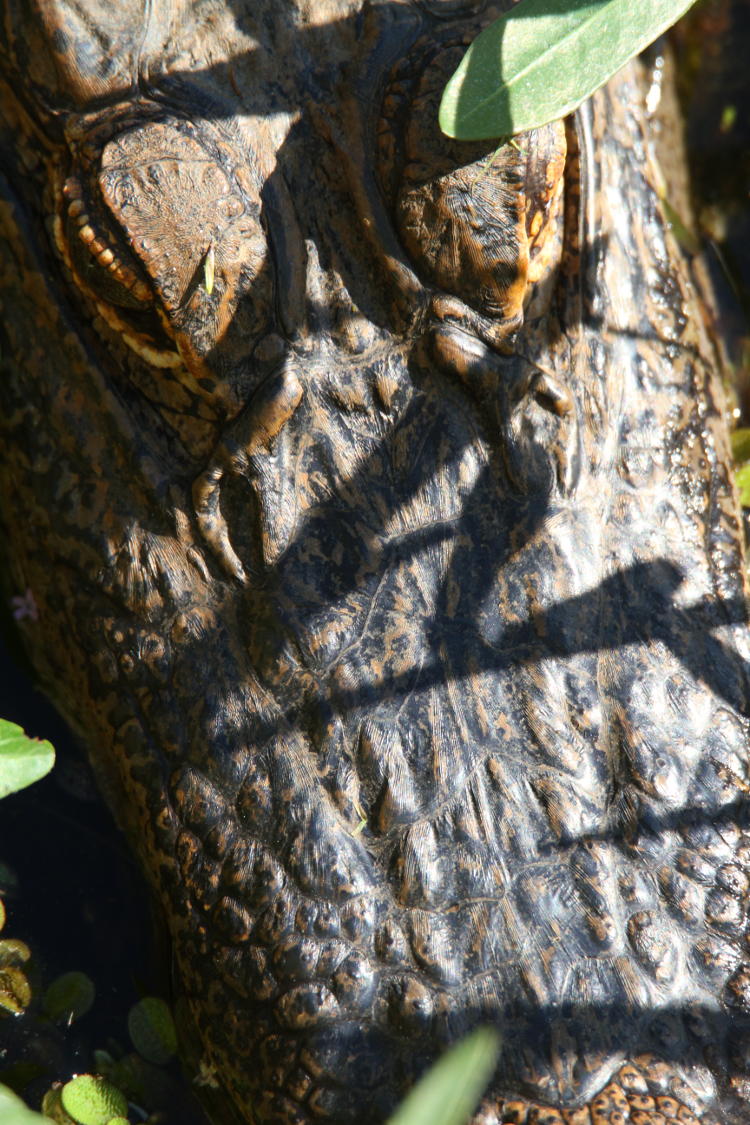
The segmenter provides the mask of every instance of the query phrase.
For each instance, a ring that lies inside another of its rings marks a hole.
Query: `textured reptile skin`
[[[572,119],[499,149],[440,140],[433,117],[440,88],[466,41],[493,13],[461,0],[170,3],[6,0],[2,47],[0,502],[11,595],[30,591],[36,608],[20,625],[47,690],[86,740],[101,784],[164,906],[174,941],[176,988],[185,997],[203,1055],[238,1112],[249,1122],[380,1122],[442,1049],[481,1022],[500,1027],[503,1053],[476,1122],[486,1125],[746,1124],[750,1116],[750,979],[746,919],[750,866],[747,760],[748,654],[741,540],[714,348],[663,210],[640,69],[631,65]]]

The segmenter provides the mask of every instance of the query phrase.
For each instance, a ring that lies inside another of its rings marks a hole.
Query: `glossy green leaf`
[[[120,1090],[104,1079],[94,1075],[86,1075],[76,1076],[62,1087],[61,1099],[64,1110],[80,1125],[106,1125],[114,1117],[126,1117],[128,1107],[127,1100]]]
[[[0,1085],[0,1122],[4,1125],[50,1125],[47,1118],[31,1110],[8,1088]]]
[[[448,135],[464,141],[508,136],[541,126],[574,110],[623,66],[690,9],[694,0],[523,0],[483,31],[473,42],[444,91],[439,114],[440,128]]]
[[[31,1002],[32,990],[26,974],[16,966],[0,967],[0,1011],[6,1012],[16,1015],[22,1014]]]
[[[54,762],[54,750],[49,742],[29,738],[19,725],[0,719],[0,798],[23,788],[42,778],[52,769]]]
[[[739,491],[740,501],[743,507],[750,508],[750,464],[745,464],[735,472],[735,480]]]
[[[500,1045],[500,1036],[493,1028],[480,1028],[447,1052],[421,1080],[405,1099],[394,1115],[389,1120],[388,1125],[466,1125],[489,1081],[496,1063]]]
[[[15,966],[28,962],[31,957],[31,951],[27,943],[18,938],[4,938],[0,940],[0,969],[10,965]]]

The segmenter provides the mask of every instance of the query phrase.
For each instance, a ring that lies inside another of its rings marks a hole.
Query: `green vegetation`
[[[177,1034],[171,1012],[165,1001],[156,997],[146,997],[131,1008],[128,1018],[128,1029],[132,1043],[141,1056],[155,1065],[167,1065],[177,1054]]]
[[[388,1125],[464,1125],[473,1112],[489,1081],[496,1063],[500,1045],[500,1037],[493,1028],[479,1028],[447,1052],[411,1091],[397,1111],[389,1120]]]
[[[0,720],[0,799],[25,787],[44,777],[54,766],[54,750],[49,742],[29,738],[17,724],[4,720]]]
[[[29,738],[17,724],[0,719],[0,798],[24,788],[47,774],[54,764],[54,751],[50,743]],[[5,938],[0,941],[0,1015],[20,1015],[31,1001],[31,987],[24,968],[31,956],[28,946],[18,939]],[[5,907],[0,899],[0,931],[5,927]]]
[[[86,1074],[73,1077],[64,1084],[54,1083],[43,1098],[41,1114],[31,1111],[9,1086],[0,1084],[0,1122],[4,1125],[40,1125],[53,1121],[61,1125],[128,1125],[128,1095],[103,1075]],[[0,798],[20,790],[45,776],[54,765],[54,751],[50,743],[29,738],[17,724],[0,720]],[[136,1004],[130,1014],[129,1025],[134,1043],[152,1061],[168,1062],[176,1051],[176,1033],[169,1008],[162,999],[147,998]],[[32,1003],[32,987],[25,970],[32,954],[27,944],[15,938],[2,938],[0,942],[0,1018],[22,1016]],[[40,1007],[45,1019],[68,1026],[88,1012],[95,1000],[95,985],[85,973],[69,972],[58,977],[45,992]],[[101,1068],[117,1072],[126,1078],[143,1076],[136,1056],[127,1056],[116,1063],[108,1053],[99,1052]],[[0,931],[4,928],[6,917],[4,904],[0,898]],[[21,1074],[23,1066],[6,1071],[9,1083],[14,1070]]]
[[[4,1086],[0,1085],[0,1121],[5,1125],[47,1125],[48,1118],[29,1109],[25,1105],[11,1090]]]
[[[750,507],[750,428],[739,428],[732,433],[732,451],[736,467],[735,478],[742,506],[746,508]]]
[[[121,1119],[127,1116],[128,1108],[127,1100],[120,1090],[100,1076],[87,1074],[75,1077],[63,1086],[60,1095],[62,1106],[78,1125],[107,1125],[113,1119]]]
[[[43,1010],[52,1021],[69,1025],[90,1011],[95,999],[95,987],[93,981],[84,973],[77,971],[71,971],[56,978],[47,990],[43,999]]]
[[[545,124],[573,111],[623,66],[672,25],[692,6],[693,0],[522,0],[476,37],[446,87],[440,107],[439,124],[444,133],[459,140],[478,140],[511,136]]]

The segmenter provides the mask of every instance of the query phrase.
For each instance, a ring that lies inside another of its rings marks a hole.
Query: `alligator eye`
[[[79,284],[96,303],[103,318],[152,366],[180,367],[179,379],[197,395],[222,409],[236,410],[244,399],[239,384],[253,365],[256,346],[269,332],[274,320],[274,271],[262,213],[261,190],[265,182],[250,144],[208,121],[195,122],[164,115],[156,108],[122,106],[113,114],[81,123],[71,137],[77,173],[66,181],[58,243]]]
[[[154,294],[129,250],[108,219],[94,193],[88,191],[81,179],[72,174],[62,188],[62,221],[58,226],[58,246],[81,289],[95,301],[102,316],[134,350],[156,366],[173,366],[181,361],[161,325],[154,303]]]
[[[456,142],[442,136],[437,123],[439,99],[446,81],[460,61],[464,47],[442,48],[418,77],[405,73],[403,64],[386,92],[380,128],[381,183],[391,205],[402,244],[419,272],[430,282],[488,316],[510,320],[519,320],[528,284],[539,277],[538,262],[560,211],[565,151],[564,129],[559,122],[507,142]]]
[[[267,331],[273,308],[273,277],[268,242],[261,215],[260,179],[251,154],[240,149],[204,122],[200,128],[176,118],[143,122],[114,136],[103,148],[97,186],[104,204],[121,228],[158,299],[164,321],[185,362],[196,376],[210,377],[207,360],[231,330],[243,338],[245,348]]]

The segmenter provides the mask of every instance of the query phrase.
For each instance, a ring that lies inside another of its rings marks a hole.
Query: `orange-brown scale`
[[[673,1121],[685,1125],[718,1125],[713,1114],[695,1112],[674,1092],[662,1093],[663,1079],[654,1065],[656,1060],[646,1058],[624,1065],[604,1089],[587,1104],[575,1109],[560,1109],[515,1099],[496,1104],[485,1102],[474,1119],[476,1125],[500,1122],[504,1125],[668,1125]]]

